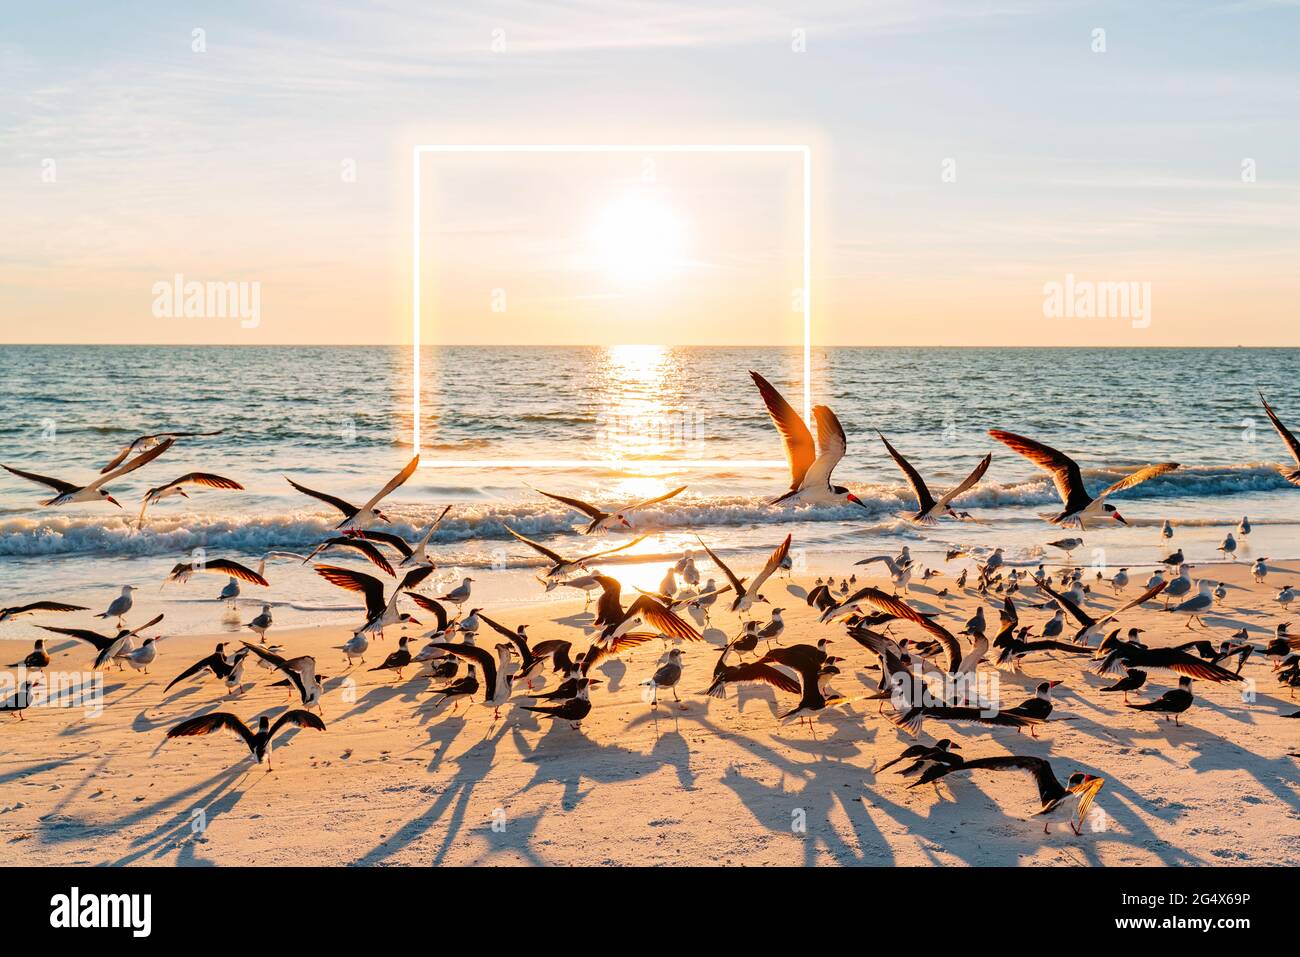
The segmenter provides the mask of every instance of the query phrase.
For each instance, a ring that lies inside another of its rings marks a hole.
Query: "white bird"
[[[768,602],[760,593],[760,589],[772,574],[776,572],[789,550],[792,536],[788,534],[780,545],[772,552],[762,570],[747,585],[745,580],[737,577],[701,539],[700,544],[720,571],[727,577],[736,596],[731,605],[731,612],[743,614],[748,611],[756,601]]]
[[[1285,610],[1291,602],[1295,600],[1295,593],[1293,589],[1289,584],[1281,588],[1273,600],[1282,605]]]
[[[673,498],[685,490],[687,486],[682,486],[665,494],[606,512],[594,505],[576,498],[562,496],[538,490],[539,494],[560,502],[587,515],[591,520],[582,533],[587,535],[604,532],[621,527],[630,529],[634,527],[631,517],[638,511]]]
[[[909,584],[913,567],[911,563],[901,565],[894,557],[887,555],[877,555],[854,562],[855,566],[867,565],[877,562],[885,563],[896,592],[900,589],[910,594]]]
[[[829,505],[849,503],[868,508],[845,487],[830,484],[833,471],[845,453],[846,437],[840,422],[829,407],[819,405],[812,408],[818,431],[816,446],[806,424],[778,391],[763,376],[751,371],[751,376],[762,397],[772,421],[782,439],[791,477],[790,489],[769,504]]]
[[[1113,577],[1111,582],[1114,592],[1118,594],[1124,590],[1129,584],[1128,568],[1121,568]]]
[[[398,564],[397,568],[406,568],[426,566],[433,566],[435,562],[427,556],[427,548],[432,535],[436,530],[452,506],[448,505],[434,522],[428,528],[409,554],[405,555]]]
[[[1268,557],[1262,557],[1256,559],[1252,567],[1252,574],[1256,583],[1263,583],[1268,571],[1267,565]]]
[[[1192,583],[1189,572],[1191,566],[1184,564],[1179,567],[1179,573],[1176,577],[1169,581],[1168,585],[1164,591],[1165,607],[1168,611],[1170,598],[1180,598],[1190,592]]]
[[[443,595],[439,596],[439,600],[449,602],[457,606],[458,610],[471,597],[473,577],[464,577],[460,585]]]
[[[669,567],[664,577],[660,582],[658,590],[661,594],[670,599],[674,596],[677,590],[676,575],[676,569],[673,567]]]
[[[365,503],[358,507],[340,498],[305,487],[286,477],[286,481],[297,490],[330,505],[342,513],[344,517],[333,529],[349,534],[356,534],[369,528],[379,521],[391,524],[391,519],[378,508],[379,503],[408,480],[418,467],[419,456],[418,454],[375,495]]]
[[[245,641],[243,644],[246,650],[253,653],[286,675],[292,688],[297,690],[304,708],[315,708],[321,712],[320,701],[324,690],[322,681],[316,673],[316,664],[314,656],[302,656],[292,659],[286,659],[270,651]]]
[[[1204,622],[1199,618],[1200,614],[1212,607],[1214,600],[1211,590],[1212,583],[1201,580],[1198,584],[1198,594],[1174,607],[1165,610],[1190,615],[1184,627],[1191,629],[1193,620],[1204,626]]]
[[[119,596],[113,600],[105,611],[94,616],[101,619],[114,618],[118,621],[119,625],[126,614],[130,611],[133,606],[132,592],[138,590],[137,586],[126,585],[121,588]]]
[[[239,581],[232,575],[221,591],[218,597],[218,601],[226,601],[234,604],[240,593]]]
[[[1112,494],[1132,488],[1149,480],[1177,469],[1178,463],[1167,462],[1144,467],[1105,488],[1095,498],[1088,493],[1078,464],[1068,456],[1042,443],[1010,432],[995,429],[989,431],[989,435],[1024,456],[1041,469],[1050,474],[1064,507],[1062,511],[1047,520],[1056,525],[1077,525],[1083,531],[1088,521],[1107,516],[1124,525],[1128,524],[1116,509],[1104,501]]]
[[[115,457],[101,469],[101,473],[108,473],[114,469],[132,454],[153,449],[161,445],[171,445],[177,438],[222,435],[225,429],[217,430],[200,432],[178,431],[161,432],[148,435],[138,436],[120,450]]]
[[[376,633],[382,637],[384,627],[406,623],[420,623],[413,616],[399,611],[398,600],[401,595],[417,587],[434,570],[429,567],[413,569],[394,587],[387,598],[384,593],[384,583],[371,575],[336,566],[316,565],[316,572],[332,585],[365,595],[366,620],[356,632]]]
[[[141,670],[148,675],[148,666],[154,662],[157,657],[156,638],[151,637],[145,639],[140,647],[129,651],[121,652],[114,656],[116,660],[123,661],[137,671]]]
[[[612,548],[571,559],[565,558],[553,550],[520,534],[507,525],[506,530],[515,538],[550,560],[552,564],[545,572],[543,577],[547,579],[562,578],[573,570],[589,571],[587,564],[597,558],[631,548],[643,541],[646,536],[640,536],[631,541]]]
[[[190,485],[218,489],[243,490],[244,486],[234,480],[210,473],[190,472],[164,485],[148,489],[143,498],[136,528],[142,527],[147,507],[168,497],[177,496],[189,498],[183,486]]]
[[[159,456],[169,448],[174,440],[169,439],[115,469],[104,473],[87,485],[79,486],[62,480],[20,470],[4,465],[5,469],[11,473],[32,482],[45,485],[59,494],[41,503],[42,507],[56,507],[68,504],[88,502],[107,501],[121,508],[120,503],[107,491],[106,486],[122,476],[141,467]]]
[[[1231,559],[1235,553],[1237,547],[1237,543],[1230,531],[1225,537],[1218,548],[1224,555],[1225,559]]]
[[[246,627],[258,634],[262,642],[265,643],[266,637],[266,633],[272,625],[273,620],[269,604],[263,603],[260,614],[246,624]]]
[[[1144,588],[1148,590],[1158,584],[1165,582],[1165,570],[1157,568],[1145,583]]]

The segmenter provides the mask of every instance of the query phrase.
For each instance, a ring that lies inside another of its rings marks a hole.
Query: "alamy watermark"
[[[1128,319],[1134,329],[1148,328],[1152,323],[1152,284],[1148,281],[1097,281],[1076,279],[1074,273],[1067,273],[1064,282],[1050,281],[1043,285],[1043,315],[1049,319]]]
[[[218,319],[239,319],[242,329],[257,328],[260,324],[261,285],[259,281],[208,281],[186,280],[183,274],[178,273],[169,281],[154,282],[151,290],[153,295],[152,312],[155,318]]]

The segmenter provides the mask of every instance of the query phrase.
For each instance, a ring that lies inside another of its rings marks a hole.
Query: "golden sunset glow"
[[[611,203],[601,211],[592,227],[591,236],[595,260],[610,277],[622,282],[643,283],[662,281],[669,278],[682,267],[685,244],[685,228],[681,217],[669,207],[652,197],[641,193],[628,193]]]

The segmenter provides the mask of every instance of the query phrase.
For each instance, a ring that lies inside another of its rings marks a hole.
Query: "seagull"
[[[1237,548],[1237,543],[1230,531],[1225,537],[1218,548],[1224,555],[1225,559],[1231,560]]]
[[[506,529],[511,535],[547,558],[553,563],[544,574],[545,579],[560,579],[572,570],[587,571],[586,563],[600,557],[618,552],[632,547],[644,540],[646,536],[640,536],[633,540],[616,547],[572,559],[567,559],[550,549],[522,535],[507,525]]]
[[[1172,539],[1174,532],[1171,522],[1167,519],[1163,520],[1160,532],[1163,539]]]
[[[33,615],[43,612],[64,613],[89,610],[84,606],[79,606],[47,600],[41,600],[23,605],[0,608],[0,622],[13,620],[24,615]]]
[[[206,669],[215,677],[223,681],[230,690],[242,690],[242,675],[243,661],[247,654],[247,649],[241,649],[228,656],[225,652],[225,643],[218,643],[213,653],[196,662],[175,677],[164,689],[164,694],[181,681]]]
[[[681,710],[685,710],[688,706],[681,701],[676,692],[676,686],[680,680],[682,673],[682,653],[680,649],[673,648],[669,653],[667,662],[657,669],[651,678],[641,682],[641,686],[652,688],[651,709],[657,709],[657,696],[659,688],[666,688],[670,689]]]
[[[1179,567],[1179,574],[1169,581],[1164,593],[1167,611],[1170,599],[1181,598],[1191,591],[1190,566],[1184,564]]]
[[[316,673],[316,662],[314,656],[302,656],[292,659],[288,659],[268,650],[244,641],[241,655],[251,652],[286,675],[291,686],[298,691],[303,708],[315,708],[320,711],[320,700],[324,692],[323,679]]]
[[[1260,398],[1267,415],[1288,449],[1297,466],[1300,466],[1300,442],[1283,424],[1260,392]],[[1300,486],[1300,467],[1292,469],[1285,466],[1279,466],[1278,471],[1292,485]]]
[[[226,574],[232,578],[269,588],[269,583],[261,574],[250,569],[235,561],[226,559],[207,559],[188,563],[179,563],[173,566],[164,584],[168,582],[185,583],[196,573],[203,572]]]
[[[232,576],[219,594],[217,601],[228,601],[233,608],[240,593],[240,587],[237,579]]]
[[[257,634],[264,644],[266,639],[266,634],[273,622],[269,604],[263,603],[260,614],[245,625]]]
[[[912,573],[912,563],[900,564],[891,556],[882,554],[863,559],[855,562],[855,566],[861,566],[879,562],[885,564],[896,592],[900,588],[910,594],[909,584]]]
[[[1263,583],[1268,572],[1267,563],[1270,560],[1266,557],[1262,557],[1256,559],[1252,567],[1252,573],[1255,583]],[[4,620],[1,616],[0,620]]]
[[[156,644],[157,639],[153,637],[145,638],[140,648],[120,652],[113,657],[120,662],[124,662],[137,671],[142,670],[148,675],[148,666],[156,660],[158,654]]]
[[[587,515],[591,520],[582,533],[588,535],[605,532],[619,527],[634,528],[629,516],[637,511],[673,498],[685,490],[687,486],[682,486],[662,495],[607,512],[585,501],[537,490],[542,495],[566,505]]]
[[[41,503],[42,507],[56,507],[68,504],[101,501],[107,501],[121,508],[120,503],[107,491],[106,486],[122,476],[141,467],[165,452],[171,445],[173,440],[169,439],[111,471],[103,474],[87,485],[79,486],[62,480],[3,466],[10,473],[38,484],[43,484],[59,494]]]
[[[790,489],[769,504],[824,505],[850,503],[869,510],[860,499],[844,487],[831,484],[830,480],[834,469],[846,452],[846,436],[835,414],[826,406],[814,406],[813,413],[818,431],[816,448],[808,426],[775,388],[760,374],[750,371],[751,376],[782,439],[791,476]]]
[[[149,435],[138,436],[120,450],[116,456],[100,470],[101,474],[110,472],[123,462],[132,453],[151,450],[161,445],[170,446],[177,438],[181,438],[218,435],[224,433],[224,428],[212,431],[198,432],[162,432]]]
[[[373,576],[353,570],[331,565],[316,565],[316,571],[321,577],[335,586],[365,595],[366,620],[356,633],[374,633],[382,637],[385,626],[407,623],[419,624],[418,620],[406,613],[399,612],[398,601],[400,595],[413,589],[432,573],[432,567],[417,568],[407,573],[386,599],[384,593],[384,583]]]
[[[98,653],[91,669],[96,671],[125,648],[128,642],[141,632],[159,623],[164,617],[163,613],[134,629],[121,628],[115,635],[109,636],[85,629],[66,628],[49,626],[37,626],[44,630],[85,641],[95,647]]]
[[[125,615],[129,612],[133,605],[132,592],[139,589],[134,585],[123,585],[118,597],[113,600],[105,611],[94,616],[99,619],[116,618],[120,626]]]
[[[1178,463],[1167,462],[1148,466],[1134,472],[1104,489],[1095,498],[1088,493],[1078,463],[1057,450],[1031,439],[998,429],[989,430],[989,435],[1024,456],[1041,469],[1052,475],[1055,486],[1064,506],[1063,511],[1048,520],[1055,525],[1077,525],[1083,531],[1087,522],[1107,515],[1124,525],[1128,524],[1116,509],[1104,501],[1112,494],[1132,488],[1151,479],[1177,469]]]
[[[1243,516],[1237,527],[1239,535],[1243,538],[1249,536],[1252,530],[1252,527],[1247,516]]]
[[[148,489],[143,498],[136,528],[142,528],[146,510],[149,506],[171,496],[189,497],[183,486],[190,485],[218,489],[244,490],[244,486],[234,480],[210,473],[198,472],[190,472],[164,485]]]
[[[727,577],[736,596],[731,605],[731,612],[743,614],[748,611],[756,601],[769,602],[758,592],[771,575],[776,572],[789,551],[792,536],[788,533],[783,542],[772,552],[763,568],[747,586],[745,579],[738,578],[702,540],[697,538],[707,554],[717,567]]]
[[[1165,714],[1167,721],[1169,714],[1173,716],[1174,724],[1179,725],[1179,716],[1190,708],[1193,703],[1194,698],[1191,688],[1192,679],[1185,675],[1179,677],[1178,688],[1167,691],[1158,699],[1140,704],[1126,704],[1129,708],[1135,710]]]
[[[272,724],[265,714],[258,719],[258,730],[254,733],[235,715],[225,712],[215,712],[191,718],[171,728],[166,735],[168,739],[190,736],[206,735],[222,730],[233,732],[243,739],[258,764],[267,762],[269,772],[272,749],[271,740],[279,730],[287,725],[324,731],[327,727],[319,717],[306,710],[296,709],[285,712]]]
[[[641,595],[624,610],[621,603],[621,584],[615,579],[605,576],[598,576],[603,589],[593,624],[601,629],[597,640],[601,643],[607,643],[626,636],[636,624],[644,624],[660,633],[679,640],[700,641],[703,637],[689,624],[656,599],[648,595]]]
[[[298,491],[315,498],[333,507],[343,514],[343,519],[335,526],[335,530],[354,535],[367,529],[379,520],[391,525],[391,519],[378,508],[379,503],[408,480],[418,467],[419,456],[418,454],[375,495],[361,506],[355,506],[340,498],[307,488],[286,477],[286,481]]]
[[[464,577],[460,585],[443,595],[439,596],[439,600],[449,602],[457,606],[458,610],[471,597],[473,577]]]
[[[1184,627],[1190,629],[1194,620],[1203,626],[1205,624],[1200,617],[1200,613],[1210,609],[1214,603],[1214,597],[1212,593],[1212,582],[1202,580],[1198,585],[1198,594],[1174,607],[1165,609],[1168,611],[1190,615]]]
[[[1072,537],[1047,543],[1049,547],[1055,547],[1065,552],[1068,560],[1073,550],[1083,546],[1084,542],[1082,538]]]
[[[1048,828],[1051,819],[1067,819],[1076,835],[1082,833],[1082,826],[1092,805],[1106,781],[1102,778],[1081,772],[1073,772],[1064,786],[1058,781],[1050,763],[1045,759],[1028,756],[1005,755],[971,760],[957,764],[935,763],[910,788],[933,782],[953,772],[983,770],[998,771],[1007,770],[1028,771],[1034,778],[1040,802],[1040,809],[1034,816],[1045,816],[1044,833],[1049,833]]]
[[[990,465],[991,454],[986,455],[962,482],[935,500],[920,474],[888,441],[881,432],[876,431],[885,447],[908,481],[917,500],[917,509],[913,514],[903,516],[913,523],[924,525],[934,524],[942,517],[958,518],[958,514],[951,508],[950,503],[978,483]]]

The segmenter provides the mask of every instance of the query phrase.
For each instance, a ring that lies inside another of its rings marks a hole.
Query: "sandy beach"
[[[433,703],[428,679],[346,668],[337,647],[349,634],[340,626],[271,631],[289,655],[314,654],[328,679],[323,709],[328,731],[292,730],[277,740],[272,772],[254,765],[233,735],[164,742],[165,729],[195,714],[228,709],[249,722],[287,707],[270,671],[246,667],[247,693],[229,700],[211,677],[162,692],[169,679],[231,635],[168,637],[150,674],[105,670],[103,714],[34,705],[23,720],[0,717],[0,846],[10,864],[323,864],[582,864],[1149,865],[1300,864],[1300,721],[1282,718],[1300,707],[1274,680],[1268,659],[1255,654],[1243,669],[1244,685],[1194,683],[1197,701],[1179,726],[1123,707],[1121,695],[1097,692],[1112,680],[1090,673],[1091,660],[1040,656],[1027,661],[1024,675],[998,672],[1003,705],[1019,703],[1040,679],[1060,679],[1054,712],[1036,739],[1011,729],[928,722],[920,740],[947,735],[961,743],[966,759],[1012,753],[1048,757],[1060,778],[1080,769],[1107,780],[1081,837],[1059,823],[1044,837],[1029,776],[986,772],[952,775],[945,786],[907,789],[904,778],[874,770],[912,742],[864,699],[824,712],[816,732],[776,720],[796,699],[767,686],[742,686],[720,701],[703,696],[720,646],[738,630],[736,617],[719,610],[701,643],[687,643],[679,709],[668,693],[653,711],[638,686],[664,657],[665,645],[654,641],[593,671],[604,681],[580,730],[508,706],[497,723],[479,701],[456,712]],[[1204,616],[1208,630],[1187,631],[1182,616],[1161,613],[1159,601],[1124,616],[1123,625],[1144,627],[1153,646],[1207,636],[1217,642],[1242,626],[1262,645],[1279,619],[1276,586],[1300,577],[1300,563],[1274,564],[1265,585],[1252,584],[1247,564],[1198,566],[1230,587],[1224,604]],[[812,570],[767,585],[767,595],[787,609],[783,645],[829,637],[846,660],[835,689],[853,698],[875,686],[874,658],[831,625],[820,625],[803,600]],[[490,608],[506,624],[527,623],[532,639],[566,638],[585,648],[582,602]],[[957,631],[980,599],[945,576],[912,586],[909,600]],[[93,655],[82,642],[57,640],[52,670],[88,669]],[[1017,595],[1022,623],[1039,627],[1050,615],[1034,588]],[[7,662],[23,657],[38,631],[24,621],[0,647]],[[1155,673],[1133,701],[1149,700],[1175,684],[1173,675]],[[1105,584],[1093,588],[1088,611],[1101,614],[1118,604]],[[397,646],[392,632],[368,652],[367,668]],[[921,636],[911,625],[894,623],[893,634]]]

